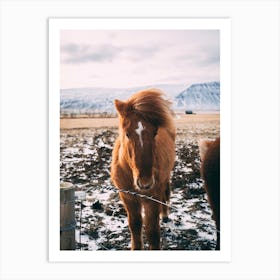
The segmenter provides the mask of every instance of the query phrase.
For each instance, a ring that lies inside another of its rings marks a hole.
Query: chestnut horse
[[[155,89],[149,89],[137,93],[132,96],[126,101],[115,100],[115,104],[119,117],[119,135],[115,143],[113,151],[111,169],[111,177],[114,184],[118,189],[127,190],[150,196],[165,203],[169,203],[170,193],[170,174],[173,168],[175,159],[175,128],[169,102],[162,97],[163,93]],[[131,239],[132,250],[139,250],[143,249],[142,233],[142,223],[145,227],[145,231],[149,245],[149,249],[154,250],[160,250],[160,224],[159,226],[160,213],[165,221],[168,217],[168,207],[147,199],[127,193],[120,192],[120,197],[124,204],[127,213]],[[142,219],[142,207],[144,210],[143,222]]]
[[[220,138],[218,138],[214,141],[202,140],[199,143],[199,149],[201,160],[201,175],[205,182],[205,187],[208,198],[208,200],[213,212],[213,219],[215,220],[217,231],[217,239],[216,250],[220,250]]]

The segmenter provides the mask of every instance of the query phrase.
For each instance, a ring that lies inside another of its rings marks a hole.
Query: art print
[[[54,209],[50,209],[50,250],[51,260],[79,260],[103,261],[111,251],[109,259],[113,261],[123,260],[134,261],[153,260],[154,253],[164,259],[164,254],[173,254],[175,262],[183,257],[185,261],[228,260],[230,251],[230,215],[229,203],[230,183],[226,176],[230,163],[230,81],[229,21],[225,19],[202,20],[172,19],[130,19],[68,20],[50,19],[50,138],[50,163],[50,201],[55,201]],[[218,142],[221,137],[221,149]]]

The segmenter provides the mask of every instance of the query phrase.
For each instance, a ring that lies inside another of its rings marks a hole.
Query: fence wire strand
[[[112,188],[112,187],[107,186],[104,188],[103,186],[103,189],[110,190],[116,193],[121,193],[130,194],[134,196],[137,196],[143,199],[146,199],[165,206],[176,211],[178,216],[182,218],[184,213],[187,214],[190,214],[185,211],[181,211],[181,209],[161,201],[151,196],[146,195],[139,193],[135,191],[131,191],[123,189]],[[166,242],[166,235],[165,224],[163,227],[163,242]],[[217,232],[220,232],[217,228],[212,226],[213,225],[208,225],[213,230]],[[100,243],[99,245],[106,250],[110,250],[109,249]],[[89,189],[85,191],[86,193],[90,192],[93,188],[94,187],[90,187]],[[191,221],[187,221],[187,223],[196,224],[197,226],[197,222]],[[80,235],[81,235],[82,223],[80,219]],[[81,220],[82,212],[82,207],[80,209],[80,218]],[[80,201],[81,205],[82,205],[82,200],[78,200],[76,201]],[[81,249],[81,242],[80,244],[80,251]],[[206,223],[209,220],[205,220]],[[81,236],[80,237],[80,243],[81,241]],[[185,229],[181,229],[179,230],[183,230]],[[181,214],[179,213],[178,212],[181,212]]]

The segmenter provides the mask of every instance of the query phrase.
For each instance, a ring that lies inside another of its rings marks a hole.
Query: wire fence
[[[141,198],[142,199],[146,199],[165,206],[176,211],[176,215],[179,217],[183,217],[185,213],[186,214],[190,214],[186,211],[183,211],[177,207],[168,203],[166,203],[155,198],[151,196],[146,195],[133,191],[122,189],[113,188],[108,186],[106,186],[106,188],[101,189],[104,190],[108,190],[112,191],[116,193],[120,193],[131,194],[132,196],[136,196]],[[86,199],[86,195],[84,195],[83,199],[75,199],[75,201],[79,201],[80,202],[79,215],[79,227],[78,225],[79,231],[79,249],[82,250],[82,244],[81,239],[82,229],[84,229],[88,230],[88,228],[84,226],[82,226],[82,214],[83,212],[82,201]],[[166,239],[166,228],[164,225],[161,227],[163,232],[162,241],[163,244],[167,242]],[[214,231],[219,232],[220,232],[216,227],[209,224],[208,226]],[[97,244],[101,247],[106,250],[111,250],[108,248],[102,244]],[[93,188],[94,187],[91,187],[84,192],[85,194],[90,192]],[[197,222],[193,221],[188,221],[188,223],[197,225]],[[204,220],[200,219],[200,221],[205,222],[209,222],[209,220]],[[176,230],[185,230],[187,229],[182,229],[176,228]]]

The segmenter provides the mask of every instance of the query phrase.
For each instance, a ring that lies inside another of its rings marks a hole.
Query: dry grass
[[[220,114],[214,114],[208,113],[210,114],[195,114],[189,115],[181,114],[177,114],[175,119],[176,127],[179,128],[195,128],[198,126],[219,126],[220,122]]]
[[[92,128],[111,127],[118,127],[118,118],[64,118],[60,119],[60,128],[63,129],[68,129],[87,128]]]
[[[187,128],[192,129],[212,127],[219,127],[220,121],[220,114],[214,114],[208,113],[210,114],[192,114],[194,115],[177,114],[175,119],[176,127],[183,129]],[[64,130],[65,129],[70,129],[91,128],[99,128],[103,127],[118,128],[118,118],[61,118],[60,121],[60,128]]]

